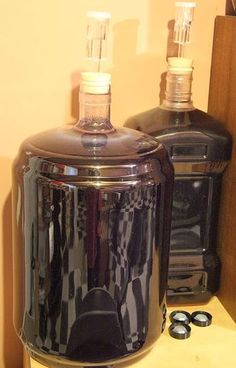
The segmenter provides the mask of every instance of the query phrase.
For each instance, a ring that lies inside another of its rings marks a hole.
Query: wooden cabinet
[[[219,299],[236,322],[236,16],[217,16],[215,23],[215,27],[213,49],[208,111],[210,115],[220,120],[232,135],[234,143],[231,162],[225,174],[222,191],[222,195],[221,216],[219,226],[219,252],[222,263],[221,286],[219,293]]]

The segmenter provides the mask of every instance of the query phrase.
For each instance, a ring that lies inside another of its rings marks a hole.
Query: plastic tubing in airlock
[[[111,13],[103,12],[91,11],[87,13],[87,33],[86,37],[87,41],[87,58],[92,61],[96,63],[98,67],[97,70],[100,71],[100,62],[105,59],[106,59],[107,55],[107,45],[109,26],[109,22],[111,17]]]

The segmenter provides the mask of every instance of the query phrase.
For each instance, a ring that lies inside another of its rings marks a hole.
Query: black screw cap
[[[190,324],[191,320],[191,315],[187,312],[183,310],[176,310],[171,313],[169,318],[170,318],[171,323],[175,323],[188,324],[186,325]]]
[[[191,328],[190,326],[186,324],[176,323],[172,323],[169,328],[169,332],[170,336],[176,339],[181,339],[181,340],[189,338],[191,334]]]
[[[212,315],[210,313],[203,311],[196,311],[191,314],[191,320],[194,325],[201,327],[206,327],[210,325],[211,325],[212,321]]]

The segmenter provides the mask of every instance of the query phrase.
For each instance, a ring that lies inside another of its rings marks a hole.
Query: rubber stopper
[[[80,85],[84,93],[99,94],[105,94],[109,93],[111,80],[111,74],[109,73],[89,72],[85,72],[81,73],[81,81]]]
[[[191,73],[193,69],[193,60],[189,58],[177,57],[169,57],[168,60],[168,71],[181,74],[182,73]]]

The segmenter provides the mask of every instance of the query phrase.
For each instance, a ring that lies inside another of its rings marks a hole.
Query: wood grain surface
[[[220,120],[223,124],[232,134],[234,143],[231,162],[225,174],[223,185],[221,212],[219,227],[219,251],[222,263],[221,285],[219,294],[219,298],[236,322],[236,151],[236,88],[236,17],[230,16],[217,16],[215,24],[215,28],[213,48],[208,110],[210,115]]]

